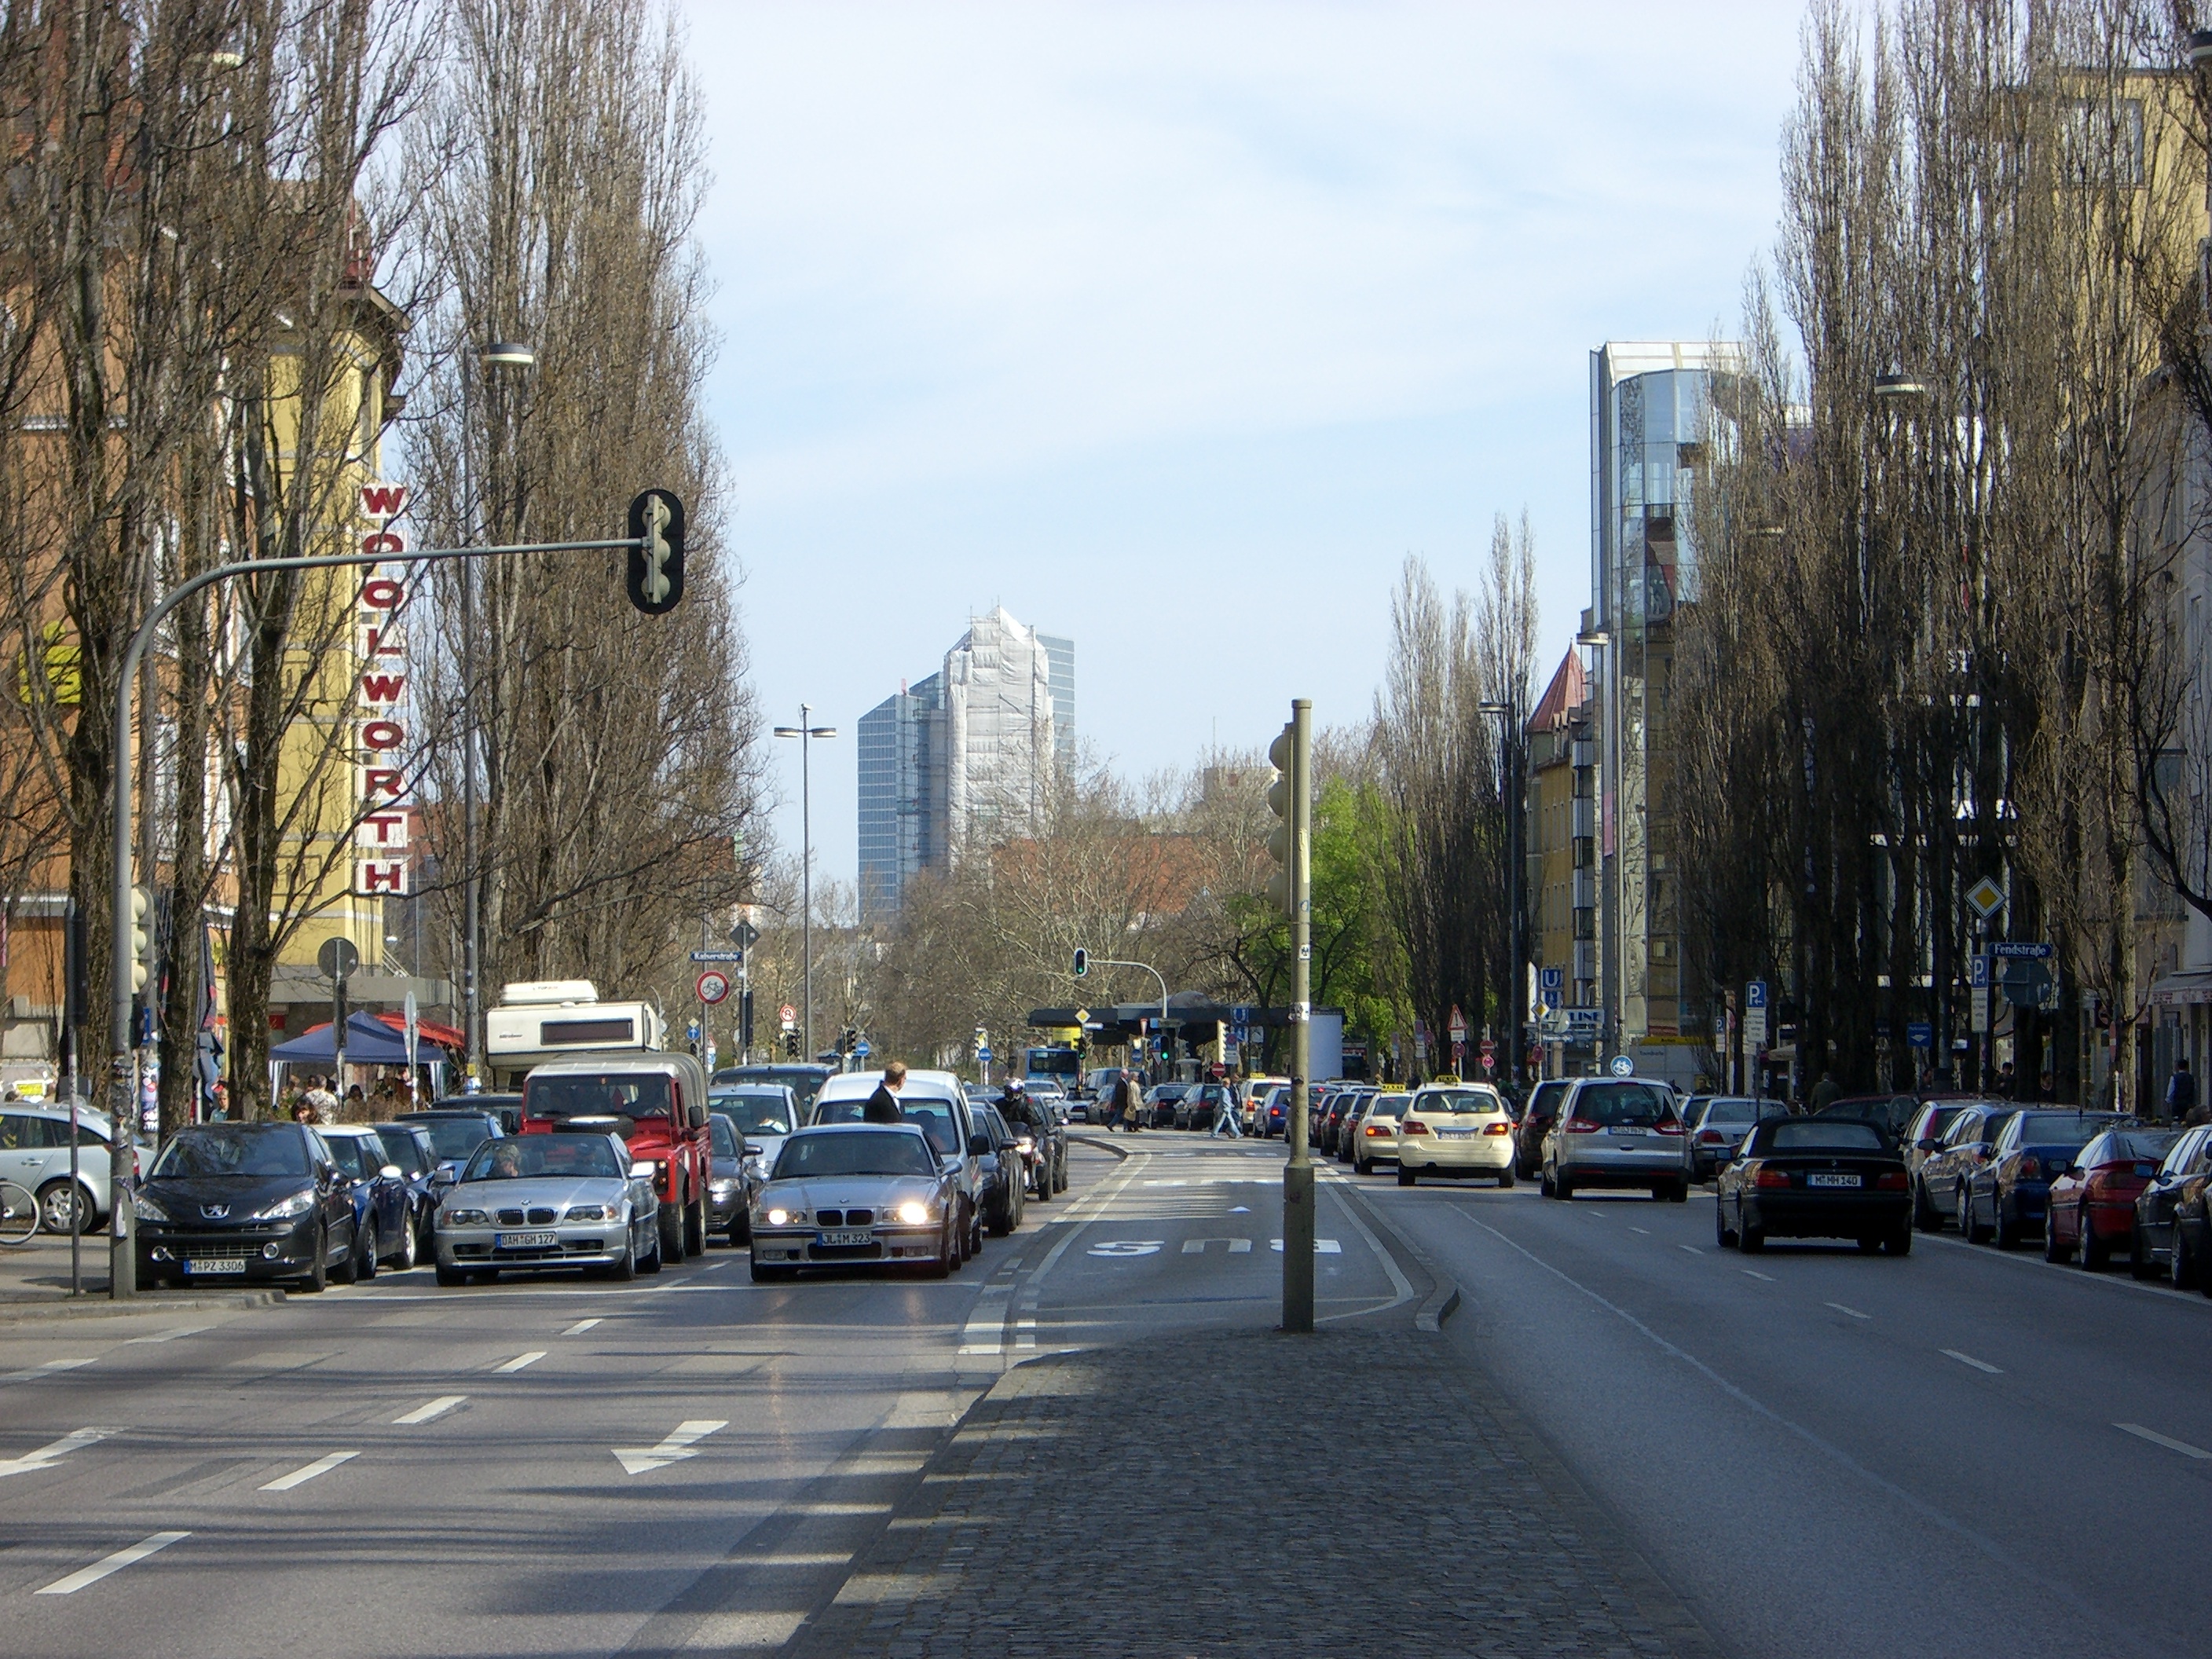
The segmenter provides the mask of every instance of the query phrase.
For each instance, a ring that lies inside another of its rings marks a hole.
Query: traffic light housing
[[[1073,952],[1073,975],[1079,979],[1087,976],[1089,963],[1087,949],[1077,946]]]
[[[787,1058],[797,1059],[800,1054],[800,1045],[799,1036],[796,1030],[786,1030],[783,1034],[785,1052]]]
[[[640,493],[629,506],[628,534],[635,544],[629,550],[627,587],[631,604],[642,613],[658,616],[674,609],[682,600],[684,583],[685,518],[683,502],[673,492],[654,488]]]
[[[145,886],[134,886],[131,891],[132,964],[131,972],[133,991],[143,991],[152,979],[154,951],[153,943],[153,896]]]
[[[752,990],[749,988],[741,991],[738,1012],[738,1042],[742,1048],[750,1049],[754,1039],[754,998]]]
[[[1291,775],[1293,739],[1291,728],[1286,725],[1268,749],[1268,760],[1279,774],[1267,790],[1267,801],[1278,823],[1267,838],[1267,851],[1278,867],[1268,878],[1266,890],[1270,903],[1286,918],[1291,915],[1293,905],[1291,865],[1293,853],[1292,809]]]

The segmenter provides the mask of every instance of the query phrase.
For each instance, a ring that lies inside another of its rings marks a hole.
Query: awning
[[[404,1065],[407,1058],[403,1033],[374,1015],[356,1012],[347,1022],[347,1058],[349,1064],[377,1065]],[[310,1062],[334,1063],[335,1056],[331,1024],[327,1022],[270,1049],[270,1060],[289,1063]],[[434,1061],[442,1058],[426,1030],[419,1059]]]
[[[2212,969],[2173,972],[2156,981],[2151,988],[2150,1001],[2153,1006],[2176,1006],[2212,1004]]]

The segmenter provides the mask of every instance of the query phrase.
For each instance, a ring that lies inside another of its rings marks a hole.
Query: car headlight
[[[933,1218],[930,1206],[915,1200],[900,1205],[896,1213],[900,1221],[909,1225],[925,1224]]]
[[[725,1200],[735,1194],[738,1182],[734,1179],[726,1178],[710,1182],[710,1193],[716,1200]]]
[[[783,1226],[799,1218],[796,1212],[780,1207],[771,1207],[766,1212],[766,1219],[771,1226]]]
[[[481,1225],[489,1224],[489,1216],[483,1210],[471,1208],[455,1208],[443,1211],[438,1218],[440,1224],[448,1225]]]
[[[256,1221],[271,1221],[292,1219],[309,1213],[317,1206],[318,1195],[313,1189],[303,1189],[264,1208],[251,1218]]]
[[[171,1218],[164,1208],[157,1202],[140,1193],[133,1193],[132,1197],[132,1206],[135,1218],[143,1221],[168,1222]]]
[[[1033,1138],[1027,1136],[1018,1138],[1016,1144],[1024,1155],[1034,1151],[1035,1143]]]
[[[658,1160],[639,1159],[631,1164],[629,1173],[633,1177],[652,1178],[657,1175],[659,1166]]]
[[[570,1206],[567,1212],[567,1219],[573,1221],[599,1221],[611,1218],[607,1206],[601,1205],[579,1205]]]

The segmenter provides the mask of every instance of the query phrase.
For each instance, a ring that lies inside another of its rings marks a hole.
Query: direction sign
[[[720,951],[702,950],[690,952],[690,959],[696,963],[743,963],[744,952],[741,950]]]
[[[708,1005],[720,1004],[729,994],[732,986],[729,980],[720,969],[709,969],[699,974],[696,988],[699,1000]]]
[[[1595,1008],[1571,1007],[1561,1011],[1570,1029],[1593,1032],[1602,1028],[1603,1022],[1603,1010]]]
[[[2005,906],[2005,891],[1995,880],[1984,875],[1970,888],[1966,896],[1967,902],[1982,919],[1987,920]]]
[[[1924,1048],[1932,1047],[1932,1025],[1925,1022],[1911,1022],[1907,1024],[1907,1041],[1911,1047]]]

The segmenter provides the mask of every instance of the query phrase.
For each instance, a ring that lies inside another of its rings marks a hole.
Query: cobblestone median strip
[[[980,1659],[1032,1654],[1148,1656],[1329,1655],[1661,1656],[1705,1659],[1719,1651],[1694,1619],[1522,1423],[1480,1400],[1449,1347],[1413,1331],[1340,1328],[1309,1338],[1252,1331],[1174,1335],[1018,1366],[977,1402],[842,1584],[784,1650],[790,1659]],[[1347,1456],[1340,1429],[1348,1419],[1373,1426]]]

